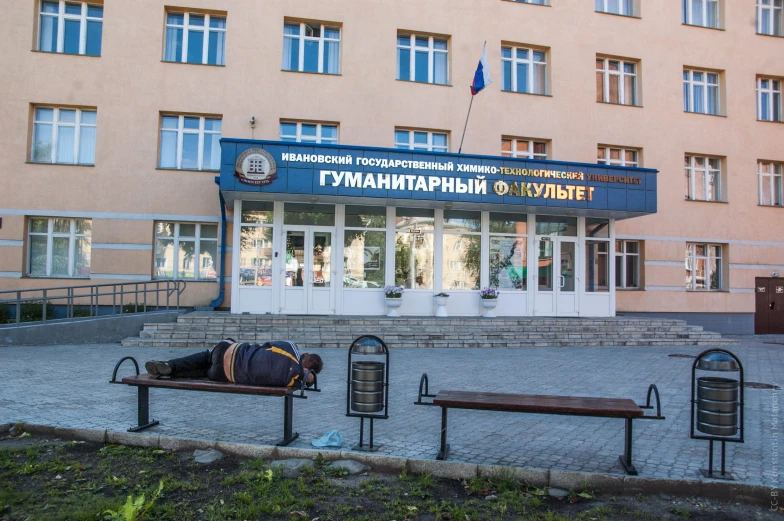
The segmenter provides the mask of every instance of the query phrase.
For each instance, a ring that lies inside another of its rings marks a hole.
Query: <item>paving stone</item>
[[[206,450],[195,450],[193,454],[193,458],[195,462],[202,464],[210,464],[220,460],[224,457],[223,453],[217,450],[213,449]]]

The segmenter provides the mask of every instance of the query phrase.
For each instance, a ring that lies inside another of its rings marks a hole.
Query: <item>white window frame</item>
[[[280,141],[301,142],[323,144],[339,144],[339,125],[336,123],[328,123],[288,120],[280,120],[280,132],[279,137]],[[302,136],[302,125],[316,125],[316,136]],[[336,138],[327,138],[322,136],[322,131],[324,127],[330,127],[335,128],[336,134]],[[283,134],[282,124],[296,124],[296,130],[295,134]]]
[[[408,49],[410,53],[409,68],[409,80],[396,79],[403,81],[407,81],[416,82],[415,78],[416,74],[416,54],[417,50],[421,51],[426,49],[428,54],[428,84],[436,84],[449,85],[450,80],[449,59],[449,38],[403,33],[398,33],[396,43],[396,50]],[[446,63],[445,79],[445,83],[436,83],[434,76],[435,53],[441,53],[446,56],[445,65]],[[416,38],[428,38],[428,48],[420,47],[416,45]],[[446,49],[435,49],[435,40],[446,42]],[[410,37],[409,45],[401,45],[400,39],[404,37]],[[397,54],[399,61],[399,51]],[[399,63],[396,69],[399,69]]]
[[[757,34],[776,36],[782,37],[784,34],[780,31],[784,31],[784,0],[757,0],[757,25]],[[763,27],[762,14],[765,9],[770,11],[768,27]],[[778,25],[780,32],[775,32],[776,24],[776,18],[778,18]]]
[[[783,191],[784,181],[783,175],[784,167],[784,163],[765,161],[758,161],[758,197],[759,205],[764,206],[784,206],[784,195]],[[763,185],[768,182],[769,191],[771,198],[771,203],[766,205],[763,201]],[[768,172],[762,172],[765,164],[768,168]]]
[[[606,165],[630,167],[639,167],[639,149],[619,147],[601,144],[597,146],[597,163]],[[611,159],[611,150],[616,150],[620,151],[620,159]],[[628,151],[634,154],[634,161],[630,161],[625,158]],[[603,151],[603,157],[599,157],[600,151]]]
[[[696,0],[702,4],[702,20],[698,21],[701,23],[695,23],[693,9],[694,0],[684,0],[682,4],[683,14],[683,24],[716,29],[720,29],[721,11],[722,5],[720,0]],[[708,6],[715,3],[716,9],[716,26],[708,25]]]
[[[615,14],[617,15],[635,17],[635,0],[615,0],[618,5],[618,12],[610,10],[611,0],[596,0],[595,5],[595,11],[608,14]]]
[[[404,128],[395,128],[394,140],[395,138],[394,146],[396,149],[423,150],[435,152],[443,152],[445,153],[449,151],[449,133],[447,132],[432,131],[426,130],[416,130]],[[420,132],[427,133],[428,140],[428,144],[414,143],[414,132]],[[446,146],[442,147],[437,145],[433,145],[433,135],[442,135],[446,137]],[[403,142],[397,140],[397,132],[408,132],[408,142]]]
[[[197,165],[196,170],[204,170],[204,138],[206,134],[222,136],[222,117],[218,116],[180,115],[162,113],[159,125],[160,129],[159,140],[159,147],[162,151],[163,141],[163,132],[177,132],[177,147],[175,160],[177,165],[174,168],[161,166],[161,155],[159,149],[158,160],[158,167],[167,169],[182,170],[183,137],[186,134],[198,134],[199,138],[198,148]],[[221,131],[205,131],[205,121],[208,119],[221,121]],[[163,120],[167,117],[178,117],[178,125],[177,129],[163,128]],[[186,117],[191,118],[199,118],[199,129],[188,129],[184,128],[184,120]],[[218,171],[220,168],[220,158],[218,158],[218,169],[207,169],[207,171]]]
[[[688,194],[687,196],[689,200],[715,202],[724,200],[722,173],[722,158],[717,156],[704,156],[685,154],[685,169],[688,182]],[[718,194],[716,199],[712,199],[709,181],[711,177],[716,181]],[[704,182],[702,186],[697,186],[697,173],[701,171]],[[718,161],[718,168],[711,167],[711,161]],[[702,159],[703,167],[697,166],[697,159]]]
[[[153,262],[154,266],[153,277],[154,280],[175,280],[198,281],[217,281],[220,247],[218,233],[216,234],[216,238],[207,238],[205,239],[201,237],[201,225],[215,226],[217,233],[218,223],[200,223],[168,221],[155,221],[155,234],[153,246]],[[172,278],[158,276],[154,273],[157,268],[155,252],[159,240],[173,240],[173,257]],[[179,278],[179,256],[180,252],[179,247],[180,242],[194,242],[194,278]],[[214,261],[213,269],[217,277],[211,278],[204,276],[202,272],[206,273],[209,268],[202,267],[202,262],[198,260],[201,255],[201,250],[200,246],[202,241],[209,242],[215,242],[216,246],[216,257]],[[174,224],[174,232],[173,236],[159,236],[157,230],[159,224]],[[180,234],[180,224],[191,225],[195,225],[195,237],[185,237],[181,239]]]
[[[38,219],[47,220],[47,232],[33,232],[31,225],[28,234],[27,257],[27,276],[36,277],[73,278],[89,278],[89,276],[74,276],[74,267],[76,239],[83,238],[88,238],[91,246],[91,225],[89,233],[76,233],[76,221],[84,221],[92,223],[91,219],[63,218],[52,218],[32,216],[28,220]],[[64,237],[69,238],[68,265],[68,275],[52,275],[53,247],[53,239],[56,237]],[[46,267],[46,275],[31,275],[32,255],[32,236],[47,236]],[[55,219],[62,219],[70,221],[69,233],[53,231]]]
[[[342,40],[342,28],[337,24],[322,24],[291,21],[285,21],[283,26],[299,24],[300,30],[299,35],[284,34],[284,41],[286,38],[302,40],[298,46],[298,66],[296,72],[304,72],[304,63],[305,41],[317,41],[319,46],[318,51],[318,73],[323,74],[340,74],[341,70],[341,64],[340,55],[342,51],[341,38]],[[326,50],[325,42],[337,43],[339,47],[337,71],[333,73],[324,71],[324,57]],[[320,27],[320,37],[307,36],[306,27],[317,25]],[[339,34],[338,38],[329,38],[325,36],[325,29],[337,29]],[[295,70],[286,68],[289,64],[284,64],[283,70],[293,71]]]
[[[782,79],[763,77],[757,79],[757,119],[763,121],[782,122]],[[765,114],[762,113],[762,96],[767,96],[769,100],[767,110]],[[763,87],[763,82],[768,82],[768,87]]]
[[[596,56],[597,68],[596,71],[603,75],[602,85],[602,102],[606,103],[633,106],[639,106],[638,86],[638,62],[633,60],[625,59],[619,59]],[[612,76],[617,76],[619,83],[619,99],[618,103],[610,101],[610,80]],[[630,77],[633,79],[633,87],[630,100],[627,100],[630,94],[626,92],[626,79]],[[610,62],[615,62],[619,64],[618,71],[610,70]],[[625,70],[627,65],[631,65],[634,70],[630,73]],[[599,61],[603,62],[601,68],[597,66]]]
[[[721,115],[721,76],[719,72],[713,72],[695,69],[684,69],[684,84],[688,89],[688,96],[684,101],[686,112],[713,115]],[[698,86],[703,86],[703,105],[705,108],[705,112],[699,112],[695,110],[694,97],[694,88]],[[710,112],[709,101],[709,89],[716,88],[716,112]],[[694,80],[694,73],[704,75],[704,80]],[[715,76],[716,80],[715,83],[710,81],[710,76]]]
[[[225,66],[225,54],[226,28],[214,28],[210,27],[210,21],[211,17],[223,19],[225,23],[228,20],[226,14],[214,15],[203,13],[194,13],[175,10],[167,10],[166,15],[165,34],[164,38],[168,38],[168,28],[178,28],[182,29],[182,42],[181,46],[182,50],[180,63],[193,63],[188,61],[188,41],[190,32],[204,32],[202,50],[202,57],[201,64],[208,65]],[[211,32],[220,33],[224,33],[223,46],[223,52],[217,54],[223,57],[222,63],[208,64],[210,35]],[[184,14],[183,25],[173,24],[169,23],[168,18],[169,14]],[[198,16],[204,16],[205,21],[203,26],[190,26],[190,14]],[[173,60],[165,60],[166,40],[164,43],[164,61],[168,63],[178,63]]]
[[[57,13],[44,13],[42,8],[44,0],[39,1],[38,33],[37,50],[44,52],[49,52],[64,53],[65,33],[65,20],[78,20],[80,23],[80,30],[79,55],[86,55],[87,33],[87,21],[99,21],[103,24],[103,17],[88,16],[88,6],[99,7],[104,8],[103,3],[97,3],[81,2],[69,0],[68,3],[81,3],[81,15],[70,14],[66,14],[65,9],[66,0],[58,0],[59,8]],[[44,17],[57,18],[57,49],[54,51],[43,51],[41,48],[41,22]]]
[[[522,138],[506,136],[502,136],[502,144],[501,157],[508,157],[534,159],[541,159],[546,160],[548,157],[549,149],[547,140]],[[528,145],[528,151],[521,151],[517,150],[517,144],[525,141]],[[543,145],[545,150],[544,154],[535,152],[535,145]],[[503,143],[508,140],[512,149],[509,151],[503,151]]]
[[[501,85],[504,92],[511,92],[542,95],[546,95],[548,90],[547,73],[547,50],[539,48],[504,45],[501,52],[502,60],[502,78]],[[524,90],[518,90],[517,64],[528,64],[529,72]],[[511,63],[511,90],[503,89],[505,84],[504,69],[504,62]],[[533,80],[537,74],[541,74],[543,80],[543,92],[536,92],[535,90],[537,83]],[[535,53],[540,53],[544,56],[543,60],[535,60]],[[510,57],[504,57],[504,50],[510,50]]]
[[[725,255],[724,249],[724,245],[709,243],[687,243],[687,248],[685,264],[686,270],[691,272],[691,281],[686,284],[686,291],[722,291],[724,286],[724,277],[723,270],[724,268],[723,259]],[[709,268],[712,260],[718,260],[717,269],[719,275],[718,288],[710,288],[710,281],[703,281],[703,285],[707,284],[708,288],[697,288],[696,268],[697,260],[702,260],[703,258],[706,263],[706,274],[709,278]],[[705,247],[706,254],[697,256],[696,251],[696,246],[701,246]],[[711,247],[718,247],[719,255],[715,256],[711,254]]]
[[[620,270],[617,275],[620,279],[621,284],[616,286],[617,289],[640,289],[641,263],[641,241],[635,240],[616,240],[615,258],[621,258],[620,266]],[[635,258],[636,274],[634,285],[628,286],[626,283],[627,276],[626,269],[626,261],[629,256]],[[627,251],[627,243],[637,243],[637,253]]]
[[[82,127],[96,128],[96,143],[97,141],[97,109],[83,109],[43,105],[33,107],[33,134],[32,145],[30,153],[31,162],[46,164],[63,164],[86,165],[95,165],[94,160],[90,163],[86,163],[80,162],[79,154],[81,143],[81,131]],[[74,162],[70,163],[59,162],[57,159],[59,132],[60,127],[74,127],[74,148],[73,152]],[[38,139],[38,125],[50,125],[52,129],[51,142],[52,146],[51,153],[51,161],[40,161],[35,159],[35,149]],[[75,123],[65,122],[60,122],[60,110],[76,111]],[[49,109],[53,110],[53,119],[51,122],[36,119],[38,109]],[[96,122],[95,124],[82,123],[82,116],[83,112],[91,113],[95,114]]]

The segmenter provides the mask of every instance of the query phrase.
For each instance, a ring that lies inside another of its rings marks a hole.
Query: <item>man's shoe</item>
[[[145,363],[145,368],[152,378],[158,378],[162,376],[170,376],[172,372],[171,367],[165,362],[152,360]]]

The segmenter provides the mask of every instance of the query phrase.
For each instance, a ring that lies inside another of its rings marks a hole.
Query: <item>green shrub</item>
[[[139,313],[144,312],[144,306],[142,302],[138,304],[131,302],[122,305],[122,313],[125,314]]]
[[[11,318],[10,305],[3,303],[0,306],[0,324],[5,324],[10,322]]]
[[[88,317],[92,316],[91,311],[89,307],[79,306],[81,307],[74,307],[73,310],[73,315],[71,315],[75,318],[82,317]]]
[[[41,321],[43,318],[43,301],[29,301],[21,304],[20,319],[21,322],[30,322]],[[46,314],[47,320],[55,319],[54,306],[51,302],[47,301],[46,306]]]

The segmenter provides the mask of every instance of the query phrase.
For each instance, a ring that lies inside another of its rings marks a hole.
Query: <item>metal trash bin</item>
[[[366,413],[383,411],[384,405],[384,373],[385,363],[368,361],[358,361],[352,363],[351,378],[352,378],[351,389],[351,410]]]
[[[722,479],[734,479],[731,473],[726,472],[725,466],[726,450],[726,442],[734,442],[743,443],[744,437],[743,406],[744,402],[743,383],[743,369],[739,359],[728,351],[720,349],[710,349],[698,355],[692,367],[691,418],[691,438],[709,440],[709,469],[701,469],[702,474],[707,477]],[[721,441],[721,474],[713,473],[713,441]],[[720,372],[738,373],[739,379],[713,376],[697,376],[697,370],[702,374]]]

